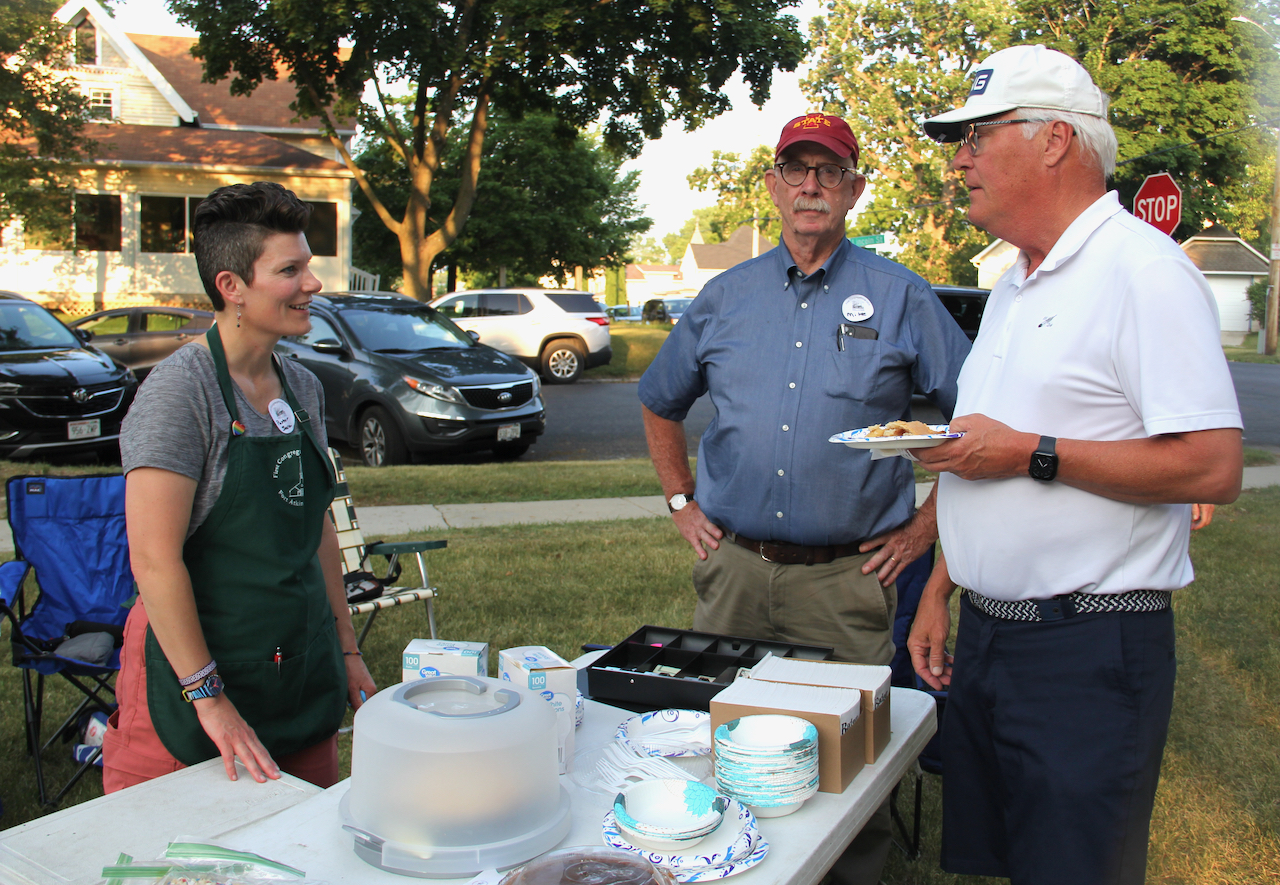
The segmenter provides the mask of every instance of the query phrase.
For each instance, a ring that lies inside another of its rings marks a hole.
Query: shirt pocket
[[[865,403],[874,402],[881,383],[884,358],[884,342],[878,340],[845,338],[845,350],[828,351],[823,386],[823,391],[828,396]]]

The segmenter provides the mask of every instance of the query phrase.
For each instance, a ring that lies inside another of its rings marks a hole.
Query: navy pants
[[[1175,673],[1173,611],[1082,614],[1058,621],[1024,622],[996,619],[977,610],[966,597],[962,600],[954,667],[943,724],[943,824],[941,863],[948,872],[1011,878],[1012,885],[1139,885],[1144,881],[1150,819],[1172,704]]]

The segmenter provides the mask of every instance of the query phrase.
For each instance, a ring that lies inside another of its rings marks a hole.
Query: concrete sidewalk
[[[509,503],[381,506],[357,507],[360,526],[366,539],[373,540],[401,535],[441,531],[449,529],[519,524],[540,524],[623,519],[668,517],[668,511],[664,497],[648,496]],[[1280,485],[1280,465],[1244,468],[1243,488],[1248,489]],[[0,524],[0,553],[13,553],[13,546],[8,524]],[[916,486],[917,505],[926,498],[933,484],[923,483]]]

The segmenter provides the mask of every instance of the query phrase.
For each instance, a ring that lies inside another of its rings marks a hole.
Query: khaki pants
[[[868,664],[889,664],[893,657],[892,624],[897,598],[896,587],[882,588],[874,574],[863,576],[860,569],[872,554],[843,557],[830,563],[813,565],[780,565],[764,561],[759,554],[736,545],[726,536],[717,550],[710,551],[707,559],[694,563],[693,581],[698,597],[693,626],[694,630],[758,639],[834,647],[836,660]]]
[[[893,657],[892,626],[897,600],[896,587],[882,588],[874,574],[864,576],[860,569],[872,554],[843,557],[830,563],[813,565],[780,565],[764,561],[759,554],[739,546],[726,535],[718,547],[693,566],[693,582],[698,597],[693,626],[694,630],[749,638],[833,647],[835,660],[869,664],[889,664]],[[875,885],[879,880],[891,843],[889,804],[885,801],[830,869],[830,881],[839,885]]]

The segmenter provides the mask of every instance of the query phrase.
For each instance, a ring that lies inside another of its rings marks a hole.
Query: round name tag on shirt
[[[268,403],[268,412],[275,425],[283,433],[292,433],[295,427],[295,419],[294,412],[284,400],[277,398]]]
[[[873,305],[868,298],[860,294],[854,294],[845,299],[842,305],[842,313],[845,319],[851,322],[860,322],[869,319],[874,313]]]

